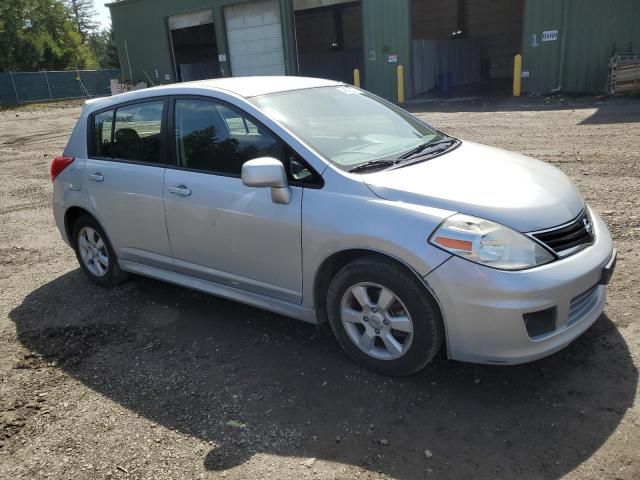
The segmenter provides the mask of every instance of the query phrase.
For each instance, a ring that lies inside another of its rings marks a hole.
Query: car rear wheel
[[[75,253],[82,270],[94,283],[103,286],[113,286],[125,280],[129,276],[120,269],[115,253],[104,231],[96,221],[90,215],[81,215],[73,226],[73,236]]]
[[[371,370],[390,375],[408,375],[423,369],[441,349],[444,334],[441,316],[434,300],[421,283],[410,272],[393,262],[375,257],[366,257],[348,264],[338,272],[331,282],[328,290],[327,305],[331,327],[339,343],[351,357]]]

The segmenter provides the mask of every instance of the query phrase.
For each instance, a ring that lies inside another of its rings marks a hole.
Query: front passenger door
[[[248,291],[298,303],[301,301],[302,280],[301,263],[301,215],[302,187],[292,187],[292,199],[288,205],[274,204],[271,199],[270,189],[245,187],[240,178],[242,164],[251,159],[266,156],[282,158],[286,150],[280,140],[234,107],[206,98],[175,98],[171,105],[172,129],[176,167],[167,169],[165,180],[164,205],[175,271]]]

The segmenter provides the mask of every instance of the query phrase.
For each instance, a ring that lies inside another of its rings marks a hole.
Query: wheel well
[[[348,264],[362,257],[377,257],[381,260],[393,263],[419,279],[422,284],[423,279],[419,278],[418,274],[406,265],[394,258],[379,252],[363,249],[355,249],[339,252],[334,254],[325,260],[320,267],[316,276],[314,292],[314,303],[316,307],[318,322],[323,323],[328,320],[326,308],[326,297],[330,282],[338,272],[341,269]],[[433,294],[425,287],[425,292],[433,297]],[[434,305],[439,309],[438,302],[434,299]]]
[[[65,227],[66,234],[70,244],[75,248],[74,244],[75,240],[72,234],[74,225],[78,219],[81,215],[86,214],[93,217],[89,212],[80,207],[70,207],[65,213],[64,223]]]

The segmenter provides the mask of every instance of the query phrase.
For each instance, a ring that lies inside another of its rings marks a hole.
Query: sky
[[[101,28],[109,28],[111,23],[110,20],[109,9],[103,5],[111,0],[94,0],[95,7],[98,14],[97,20],[100,24]]]

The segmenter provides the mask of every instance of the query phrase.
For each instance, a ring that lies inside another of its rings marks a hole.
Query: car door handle
[[[180,185],[176,187],[169,187],[168,189],[170,193],[182,196],[190,196],[191,194],[191,190],[185,186],[184,185]]]
[[[104,176],[98,172],[89,175],[89,179],[96,182],[103,182],[104,180]]]

